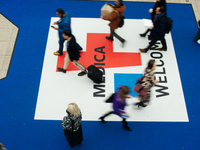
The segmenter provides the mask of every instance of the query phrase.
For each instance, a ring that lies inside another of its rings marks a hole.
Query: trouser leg
[[[123,118],[122,123],[123,123],[123,127],[128,131],[129,131],[133,130],[128,126],[127,120],[126,122],[126,118]]]
[[[106,117],[111,114],[113,114],[113,111],[111,111],[105,114],[106,115],[99,117],[103,119]]]
[[[123,43],[125,40],[117,34],[115,33],[114,29],[110,29],[111,32],[110,37],[114,38],[112,37],[114,36],[120,41]]]
[[[64,65],[63,69],[66,70],[68,66],[70,59],[68,53],[67,53],[64,60]]]
[[[59,53],[62,54],[63,54],[63,46],[65,39],[60,39],[59,42]]]
[[[165,38],[161,40],[162,46],[163,49],[167,49],[167,46]]]
[[[147,47],[147,48],[144,49],[147,51],[155,44],[157,40],[156,39],[152,39],[150,43]]]
[[[145,35],[151,30],[149,29],[148,29],[144,32],[146,33],[142,33]]]

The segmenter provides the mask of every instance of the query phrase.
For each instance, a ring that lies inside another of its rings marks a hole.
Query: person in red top
[[[125,42],[125,39],[124,39],[117,34],[115,32],[115,28],[116,30],[119,26],[120,20],[120,16],[123,16],[123,14],[126,8],[124,4],[123,5],[122,0],[115,0],[115,5],[113,6],[110,4],[114,9],[110,16],[105,16],[107,17],[101,16],[102,19],[110,21],[109,25],[110,27],[110,36],[106,36],[106,39],[113,41],[114,40],[113,37],[114,36],[119,40],[121,41],[122,45],[123,46]]]

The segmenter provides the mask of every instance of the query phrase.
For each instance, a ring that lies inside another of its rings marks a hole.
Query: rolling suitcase
[[[101,71],[96,67],[94,65],[90,65],[87,69],[88,71],[87,75],[89,79],[90,78],[94,83],[102,83],[102,79],[103,75],[102,71]]]

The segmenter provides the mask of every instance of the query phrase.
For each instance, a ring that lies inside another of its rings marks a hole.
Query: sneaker
[[[62,68],[58,68],[57,67],[58,71],[65,73],[67,73],[65,72],[67,71]]]
[[[80,71],[82,72],[78,73],[78,76],[82,76],[88,73],[85,71]]]
[[[60,56],[64,54],[62,53],[59,52],[59,51],[55,51],[57,52],[54,52],[54,55]]]
[[[105,37],[105,38],[111,41],[114,41],[113,38],[112,38],[108,36]]]

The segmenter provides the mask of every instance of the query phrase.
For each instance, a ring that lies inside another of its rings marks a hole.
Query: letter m
[[[156,97],[160,97],[169,95],[169,93],[162,91],[168,89],[168,87],[162,86],[155,84],[156,87],[160,87],[160,89],[158,89],[155,91],[163,94],[157,95],[156,96]]]
[[[98,90],[98,91],[93,93],[93,97],[105,97],[105,90],[101,88],[103,87],[104,89],[105,87],[105,85],[94,85],[94,89]]]

